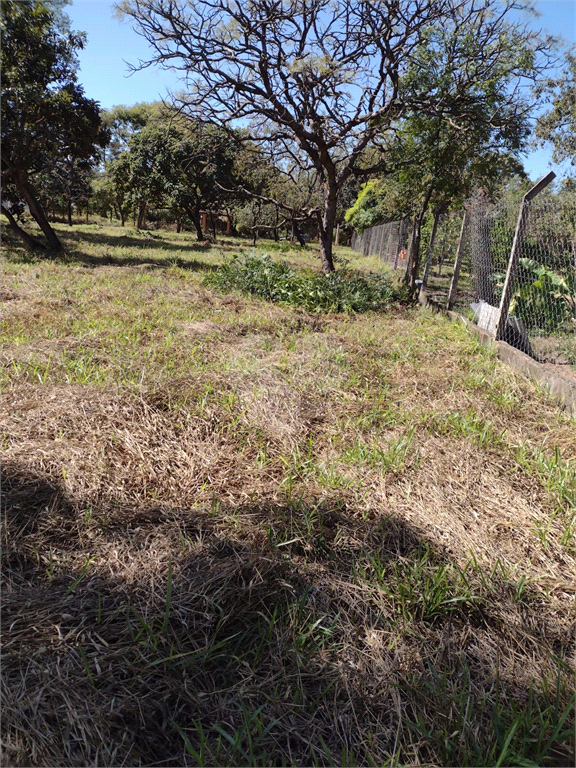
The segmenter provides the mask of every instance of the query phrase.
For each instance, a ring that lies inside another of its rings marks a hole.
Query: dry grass
[[[56,261],[32,261],[8,241],[4,271],[3,416],[3,762],[14,766],[291,765],[573,765],[575,448],[572,423],[533,385],[509,371],[458,326],[424,311],[396,307],[385,315],[319,316],[203,288],[202,274],[245,243],[230,240],[216,246],[190,246],[186,238],[159,232],[159,239],[125,238],[116,230],[79,227],[66,237],[68,256]],[[286,253],[293,265],[312,263],[313,248]]]

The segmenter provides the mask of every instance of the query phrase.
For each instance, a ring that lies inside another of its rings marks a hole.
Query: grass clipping
[[[359,313],[384,309],[393,301],[395,294],[391,281],[383,274],[371,273],[363,274],[357,271],[344,268],[324,276],[311,270],[297,271],[285,263],[273,261],[269,255],[246,255],[234,257],[205,278],[205,284],[226,292],[238,290],[245,294],[259,297],[275,303],[281,303],[302,308],[310,312]]]

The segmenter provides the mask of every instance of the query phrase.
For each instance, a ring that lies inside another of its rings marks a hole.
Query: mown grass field
[[[253,248],[242,240],[196,245],[189,236],[156,231],[151,238],[115,227],[60,227],[67,253],[55,260],[32,260],[7,235],[4,242],[2,375],[3,523],[3,764],[19,766],[310,766],[315,765],[570,766],[574,760],[575,425],[535,386],[506,368],[459,325],[424,310],[398,305],[376,315],[316,314],[206,287],[202,280],[226,257]],[[258,248],[297,267],[316,265],[314,249],[267,243]],[[353,267],[377,269],[378,263],[339,249]]]

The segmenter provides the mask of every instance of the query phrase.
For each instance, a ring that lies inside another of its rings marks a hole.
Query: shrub
[[[574,275],[564,277],[531,259],[521,258],[520,263],[522,269],[520,277],[520,284],[510,305],[510,313],[522,318],[529,329],[537,329],[543,332],[553,333],[562,330],[570,330],[573,326],[575,309],[574,290]]]
[[[326,276],[310,271],[295,272],[288,264],[275,262],[268,256],[252,256],[234,257],[204,279],[206,284],[224,291],[239,290],[244,293],[275,302],[301,307],[311,312],[347,312],[356,313],[381,310],[393,301],[395,294],[391,281],[387,276],[374,273],[364,274],[345,268]]]

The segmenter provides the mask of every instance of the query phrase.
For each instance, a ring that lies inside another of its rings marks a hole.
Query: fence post
[[[386,243],[385,256],[384,253],[384,249],[382,255],[387,264],[390,260],[390,251],[393,232],[393,222],[389,222],[387,226],[387,236],[385,239]]]
[[[555,172],[550,172],[525,194],[522,200],[519,213],[513,242],[500,303],[498,324],[495,333],[495,339],[500,341],[504,336],[510,304],[515,284],[517,268],[522,249],[531,202],[556,176]]]
[[[382,249],[384,237],[385,227],[384,223],[379,226],[380,234],[379,232],[380,236],[377,242],[378,243],[377,252],[374,254],[377,255],[380,259],[382,255]]]
[[[388,225],[383,224],[382,227],[382,235],[379,247],[379,254],[380,259],[383,259],[384,245],[388,232],[387,227]]]
[[[469,220],[469,209],[465,207],[461,228],[454,265],[454,269],[447,300],[446,308],[450,310],[454,304],[463,256]]]
[[[441,276],[441,272],[445,257],[445,253],[446,245],[448,237],[448,226],[449,228],[448,220],[448,216],[446,216],[446,227],[445,227],[442,239],[441,250],[438,265],[438,271],[437,276],[439,277]]]
[[[401,250],[403,237],[404,233],[404,219],[401,219],[398,226],[398,234],[396,246],[394,264],[393,269],[396,270],[398,265],[399,255]]]

